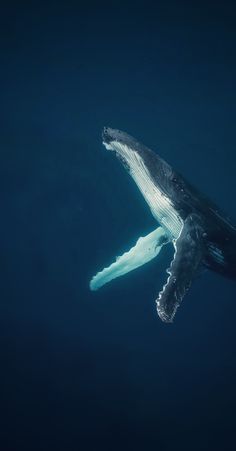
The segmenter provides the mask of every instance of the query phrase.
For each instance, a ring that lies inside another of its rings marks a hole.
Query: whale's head
[[[153,214],[159,223],[165,227],[170,234],[175,237],[179,235],[182,225],[182,221],[175,209],[173,200],[179,195],[176,191],[176,181],[178,176],[173,170],[169,164],[145,146],[137,141],[126,133],[109,127],[105,127],[102,136],[104,145],[108,150],[113,151],[128,171],[136,183],[150,207]]]
[[[104,127],[102,135],[103,143],[107,150],[114,151],[117,157],[125,164],[126,168],[132,170],[134,165],[138,165],[137,169],[141,170],[141,166],[145,167],[151,177],[163,192],[166,190],[165,186],[167,181],[169,182],[174,175],[174,172],[169,164],[165,161],[156,153],[155,153],[142,144],[126,133],[119,130],[106,127]]]

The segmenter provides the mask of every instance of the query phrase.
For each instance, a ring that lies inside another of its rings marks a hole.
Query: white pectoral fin
[[[156,257],[159,253],[163,245],[167,243],[169,240],[163,228],[159,227],[145,237],[140,237],[134,247],[133,247],[127,252],[125,252],[121,257],[117,257],[116,261],[106,268],[99,272],[94,276],[90,282],[90,288],[93,292],[98,289],[108,282],[129,272],[143,265],[151,260]]]

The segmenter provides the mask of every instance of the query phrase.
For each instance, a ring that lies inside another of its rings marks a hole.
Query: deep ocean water
[[[236,154],[235,119],[236,112],[235,11],[233,3],[167,2],[124,4],[97,3],[80,6],[78,2],[49,2],[43,4],[7,5],[0,16],[2,34],[0,80],[1,86],[0,181],[1,212],[0,239],[1,290],[0,313],[1,395],[0,450],[4,451],[79,450],[159,450],[235,450],[236,366],[235,344],[236,284],[209,272],[198,278],[185,298],[172,325],[164,324],[157,317],[154,301],[167,276],[166,271],[172,256],[172,248],[161,253],[159,258],[92,294],[88,285],[92,275],[134,244],[137,238],[154,229],[156,224],[138,189],[118,162],[101,144],[101,132],[104,125],[126,131],[153,149],[236,220],[235,185]]]

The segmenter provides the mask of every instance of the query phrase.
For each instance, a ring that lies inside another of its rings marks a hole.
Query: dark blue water
[[[91,276],[132,245],[136,239],[154,229],[156,224],[135,185],[116,160],[101,145],[101,131],[104,124],[126,131],[152,148],[222,207],[232,218],[236,218],[235,195],[236,38],[235,27],[235,9],[232,3],[167,2],[124,4],[117,2],[79,6],[79,2],[50,2],[46,4],[36,3],[27,6],[11,4],[1,12],[1,72],[0,194],[1,200],[0,245],[1,249],[0,351],[1,357],[0,451],[105,450],[235,450],[236,364],[235,346],[236,284],[211,273],[204,274],[196,281],[179,310],[173,325],[163,324],[157,316],[154,301],[166,277],[165,271],[171,259],[171,249],[164,251],[158,259],[93,294],[87,289]]]

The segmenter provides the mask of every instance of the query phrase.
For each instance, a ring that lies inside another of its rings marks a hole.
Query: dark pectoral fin
[[[168,268],[169,277],[166,284],[161,291],[157,300],[157,313],[164,322],[172,322],[176,312],[185,294],[189,289],[195,274],[201,262],[203,254],[203,241],[202,237],[204,232],[199,219],[197,215],[191,215],[186,218],[180,235],[175,244],[175,251],[174,258],[169,269]]]

